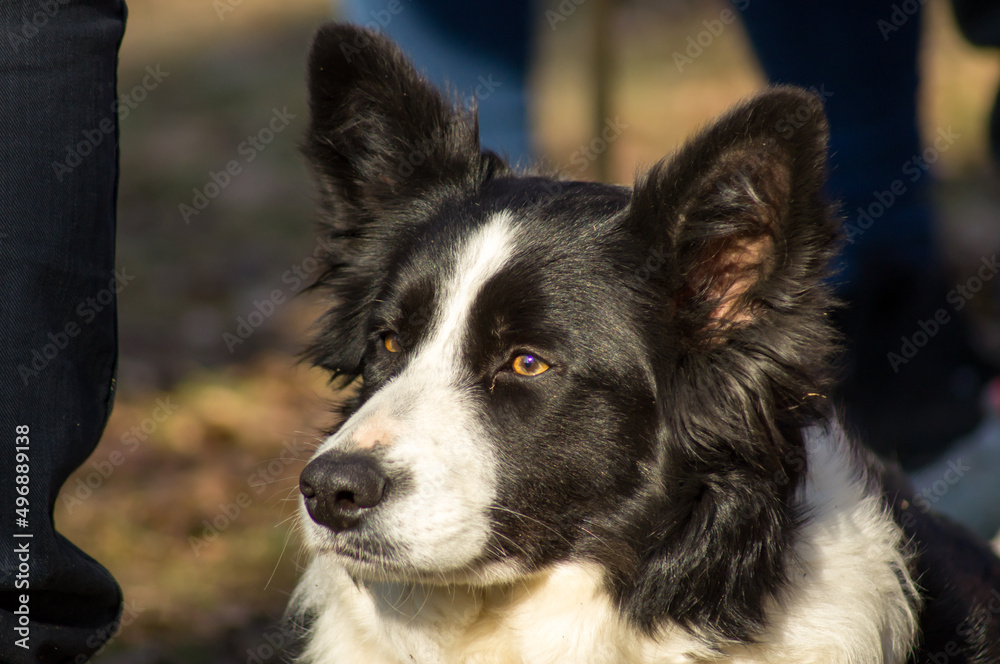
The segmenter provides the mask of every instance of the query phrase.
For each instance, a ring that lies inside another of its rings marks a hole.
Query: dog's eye
[[[394,332],[388,332],[383,335],[383,344],[386,350],[392,353],[397,353],[401,351],[401,345],[399,339],[398,334]]]
[[[549,369],[549,365],[538,357],[528,354],[522,354],[515,357],[511,366],[514,372],[521,376],[532,377],[540,375]]]

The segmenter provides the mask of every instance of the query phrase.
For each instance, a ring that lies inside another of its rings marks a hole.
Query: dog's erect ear
[[[317,32],[309,58],[308,73],[311,121],[303,149],[317,177],[325,207],[335,228],[346,229],[404,209],[413,201],[432,202],[448,187],[474,186],[480,175],[481,156],[475,112],[451,106],[429,82],[421,77],[395,44],[377,32],[346,24],[327,24]]]
[[[505,171],[507,166],[492,153],[481,153],[475,111],[452,106],[429,82],[422,78],[393,42],[376,32],[345,24],[328,24],[317,32],[309,58],[308,73],[311,119],[303,148],[318,184],[324,224],[324,244],[329,253],[324,272],[316,284],[330,291],[334,304],[320,322],[320,331],[305,356],[337,376],[349,379],[361,373],[369,314],[388,269],[391,239],[423,221],[448,197],[471,193],[486,180]]]
[[[636,271],[654,319],[655,346],[662,354],[659,369],[664,418],[664,503],[654,508],[653,540],[644,545],[645,558],[627,604],[641,625],[652,627],[665,612],[684,624],[738,641],[754,638],[764,626],[768,601],[778,598],[787,579],[787,552],[793,541],[796,516],[790,503],[807,470],[801,430],[828,417],[829,407],[822,395],[828,386],[835,337],[826,315],[833,302],[826,279],[829,260],[837,247],[838,223],[822,195],[826,157],[827,127],[819,98],[795,88],[772,88],[733,110],[638,180],[626,219],[634,236],[653,247],[659,268]]]
[[[664,274],[657,280],[670,296],[674,319],[685,336],[702,342],[752,324],[762,307],[783,308],[825,276],[826,264],[835,248],[836,226],[820,193],[825,177],[827,126],[819,98],[803,90],[776,86],[734,109],[684,146],[676,155],[660,162],[636,182],[629,218],[643,236],[658,239],[666,254]]]

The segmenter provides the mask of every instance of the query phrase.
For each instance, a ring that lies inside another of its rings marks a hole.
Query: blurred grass
[[[143,645],[154,661],[201,661],[227,661],[229,641],[250,638],[278,617],[294,584],[298,544],[292,535],[297,475],[316,443],[315,433],[324,426],[322,391],[325,379],[316,372],[290,366],[287,357],[261,355],[245,365],[192,374],[165,393],[127,395],[117,406],[98,450],[65,486],[56,511],[61,530],[112,570],[138,614],[136,621],[125,629],[110,650],[123,649],[130,663],[136,646]]]
[[[143,662],[245,662],[281,611],[295,580],[298,543],[291,532],[297,474],[324,426],[329,396],[320,373],[295,366],[295,356],[321,303],[281,277],[290,269],[306,270],[313,247],[311,186],[296,150],[305,125],[304,59],[313,29],[331,14],[326,0],[251,1],[245,0],[133,0],[121,59],[119,90],[128,95],[151,67],[170,73],[122,120],[118,265],[137,277],[120,294],[121,361],[117,404],[99,449],[67,483],[55,513],[61,531],[113,571],[137,613],[98,661],[132,664]],[[617,51],[611,113],[629,126],[611,147],[612,180],[629,183],[639,167],[659,160],[699,126],[763,83],[739,25],[730,26],[700,58],[679,73],[671,57],[722,5],[678,2],[621,4],[609,29]],[[935,165],[942,182],[945,239],[954,262],[976,261],[986,247],[1000,247],[995,180],[986,172],[985,119],[1000,73],[998,53],[973,50],[959,38],[943,2],[930,0],[925,56],[924,135],[951,124],[964,138]],[[587,4],[552,31],[540,20],[533,109],[541,155],[549,162],[580,178],[572,156],[590,141]],[[188,224],[179,209],[235,158],[243,170]],[[223,338],[276,289],[284,298],[243,343],[228,348]],[[276,108],[296,116],[251,162],[240,153],[240,144],[266,127]],[[213,539],[205,523],[228,523]],[[219,18],[218,4],[232,8]]]

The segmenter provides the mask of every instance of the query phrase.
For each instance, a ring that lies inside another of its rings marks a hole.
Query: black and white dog
[[[387,38],[352,26],[331,24],[318,32],[309,63],[312,120],[304,148],[318,181],[329,241],[337,249],[320,284],[331,290],[331,303],[310,357],[353,391],[342,424],[323,442],[301,476],[303,531],[312,558],[290,606],[291,617],[307,627],[299,661],[314,664],[538,664],[1000,662],[1000,561],[965,531],[914,508],[905,482],[847,439],[827,398],[834,336],[828,318],[827,262],[836,249],[838,223],[822,196],[828,132],[819,100],[800,90],[775,87],[739,106],[637,179],[634,189],[515,172],[496,155],[480,150],[475,115],[454,107],[426,82]]]

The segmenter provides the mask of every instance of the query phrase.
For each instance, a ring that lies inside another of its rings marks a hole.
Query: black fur
[[[631,622],[650,633],[670,618],[718,645],[752,642],[766,628],[765,603],[780,598],[789,581],[785,567],[801,521],[790,500],[808,470],[801,430],[835,415],[827,398],[836,337],[825,314],[835,305],[825,281],[828,263],[837,247],[839,225],[821,192],[825,176],[827,127],[818,98],[793,88],[772,88],[734,110],[637,179],[634,189],[515,173],[494,155],[480,150],[474,113],[452,106],[413,70],[397,47],[379,34],[344,25],[329,25],[318,32],[309,63],[312,122],[303,148],[318,180],[327,237],[336,251],[318,285],[331,293],[331,306],[307,355],[343,384],[362,378],[360,393],[344,407],[348,416],[407,364],[406,350],[420,344],[436,304],[434,275],[450,267],[449,247],[498,211],[517,210],[522,250],[486,284],[473,310],[464,358],[469,393],[476,395],[506,480],[496,500],[489,558],[515,558],[527,571],[569,558],[594,560],[609,571],[609,589]],[[513,350],[526,348],[552,361],[553,370],[528,383],[503,370]],[[398,333],[404,352],[392,354],[379,349],[386,328]],[[967,649],[966,662],[992,661]]]
[[[637,182],[630,207],[630,221],[635,233],[653,239],[670,258],[649,281],[649,295],[661,319],[650,321],[649,351],[659,354],[659,396],[663,407],[664,495],[647,507],[648,521],[639,529],[648,539],[634,590],[625,579],[620,591],[636,620],[650,628],[665,613],[693,628],[707,626],[736,641],[749,639],[763,627],[762,602],[784,584],[784,561],[793,536],[796,516],[787,506],[807,467],[799,429],[826,417],[822,393],[826,390],[833,335],[822,315],[832,304],[823,280],[826,262],[835,247],[836,227],[821,196],[825,159],[826,125],[818,99],[792,89],[773,89],[721,119],[674,156],[657,165]],[[747,286],[723,321],[712,317],[721,295],[742,280]],[[780,133],[781,121],[802,107],[808,109],[809,122],[787,136]],[[747,256],[746,243],[760,247],[760,256]]]
[[[968,530],[944,516],[921,509],[921,503],[900,468],[894,465],[886,466],[870,455],[867,461],[879,479],[896,519],[911,540],[914,548],[913,575],[922,591],[925,604],[920,616],[921,641],[919,654],[910,661],[914,664],[995,664],[1000,662],[1000,561],[983,541]]]
[[[316,177],[329,238],[337,251],[318,283],[344,296],[325,318],[328,328],[308,355],[319,365],[349,380],[361,374],[368,312],[378,285],[384,280],[393,258],[387,245],[412,242],[414,229],[446,201],[476,192],[486,180],[509,171],[495,155],[480,152],[476,115],[449,105],[433,87],[419,79],[399,49],[381,35],[344,26],[327,25],[318,32],[309,60],[309,78],[311,122],[303,149]]]

